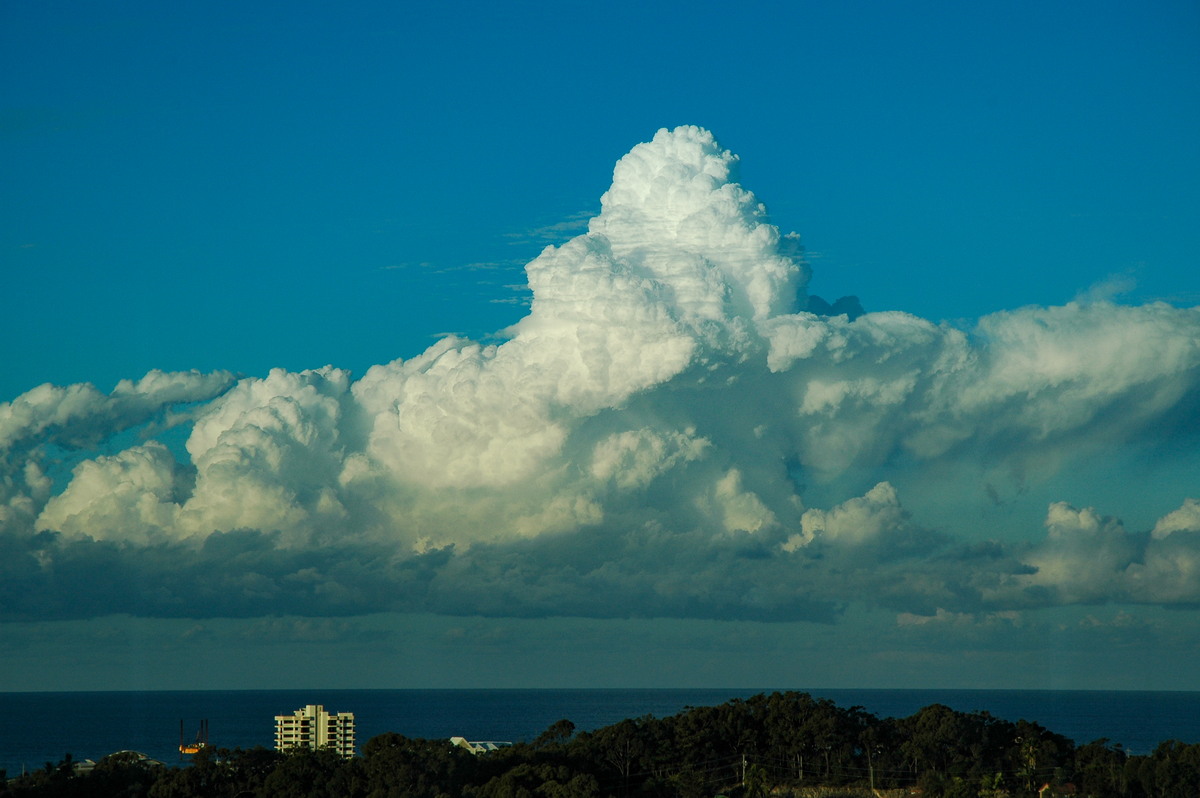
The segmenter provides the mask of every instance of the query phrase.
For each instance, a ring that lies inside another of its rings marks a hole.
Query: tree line
[[[931,798],[1022,798],[1070,795],[1097,798],[1195,798],[1200,795],[1200,745],[1166,740],[1148,755],[1133,755],[1103,739],[1079,746],[1031,721],[1007,722],[986,712],[959,712],[935,703],[904,719],[881,719],[856,706],[847,708],[798,692],[774,693],[709,707],[689,708],[674,716],[632,718],[590,732],[578,732],[568,719],[553,724],[534,740],[478,755],[443,740],[416,739],[389,732],[367,741],[360,755],[346,760],[331,751],[301,750],[287,754],[265,749],[204,749],[182,768],[150,764],[127,752],[106,757],[87,773],[79,773],[70,758],[8,782],[0,798],[117,798],[121,796],[156,798],[708,798],[919,796]]]

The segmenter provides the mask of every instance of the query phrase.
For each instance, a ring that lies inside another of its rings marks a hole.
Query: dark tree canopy
[[[907,796],[917,791],[929,798],[1026,798],[1070,795],[1097,798],[1195,798],[1200,795],[1200,745],[1166,740],[1149,755],[1133,756],[1105,739],[1079,746],[1031,721],[1009,722],[982,712],[959,712],[935,703],[904,719],[878,718],[859,707],[843,708],[801,692],[764,694],[711,707],[694,707],[667,718],[636,717],[592,731],[579,732],[568,719],[557,721],[531,742],[476,755],[445,740],[416,739],[388,732],[365,743],[360,756],[345,760],[330,751],[302,750],[286,755],[264,749],[202,750],[188,767],[168,768],[122,754],[107,757],[85,773],[69,758],[7,783],[0,791],[0,798],[144,796],[148,798],[716,798]]]

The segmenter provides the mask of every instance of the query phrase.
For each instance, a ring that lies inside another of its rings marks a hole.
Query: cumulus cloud
[[[119,539],[139,543],[149,543],[174,526],[178,509],[176,490],[176,462],[164,445],[151,441],[145,445],[132,447],[114,456],[103,456],[83,462],[75,468],[68,489],[48,501],[37,521],[38,528],[55,529],[84,536],[94,532],[98,537]]]
[[[448,336],[417,356],[374,366],[358,379],[335,367],[246,378],[154,372],[105,396],[89,386],[41,386],[0,409],[0,511],[10,584],[4,607],[11,617],[118,611],[165,615],[350,614],[384,610],[477,614],[693,617],[832,620],[851,601],[889,607],[906,619],[990,617],[1026,607],[1109,601],[1195,602],[1197,509],[1192,500],[1140,536],[1093,512],[1055,503],[1040,544],[1018,529],[1011,540],[980,540],[968,518],[957,528],[933,529],[903,507],[899,478],[931,482],[944,471],[1011,469],[1035,480],[1060,474],[1072,463],[1138,446],[1151,458],[1164,427],[1194,435],[1200,372],[1200,310],[1157,304],[1129,308],[1100,299],[994,314],[966,330],[893,311],[865,313],[856,299],[831,304],[807,294],[809,275],[796,235],[780,233],[757,198],[737,181],[738,159],[700,127],[660,131],[620,160],[587,232],[545,250],[526,266],[530,311],[494,345]],[[57,485],[44,466],[51,449],[88,447],[155,419],[192,425],[184,453],[151,439],[75,463],[70,478]],[[83,605],[63,599],[62,584],[91,596]],[[810,485],[822,486],[819,507],[806,498]]]
[[[905,523],[905,514],[899,502],[896,490],[888,482],[881,482],[862,497],[851,499],[828,511],[812,509],[806,511],[801,520],[801,532],[789,538],[784,545],[785,550],[795,551],[798,547],[819,539],[845,545],[856,545],[871,541],[889,532],[901,530]]]
[[[1181,507],[1165,516],[1158,521],[1152,531],[1152,537],[1156,540],[1160,540],[1179,532],[1195,532],[1200,533],[1200,501],[1188,498]]]
[[[107,395],[88,383],[61,387],[43,384],[0,406],[0,532],[32,531],[51,497],[53,481],[49,474],[58,453],[92,448],[128,430],[149,424],[166,429],[191,419],[190,406],[207,401],[229,389],[236,379],[228,372],[165,372],[153,370],[138,381],[123,380]],[[78,485],[70,497],[56,496],[49,520],[72,525],[67,516],[76,516],[100,535],[129,533],[141,540],[171,526],[171,507],[156,512],[152,506],[162,499],[178,499],[171,487],[164,485],[174,468],[161,445],[151,443],[149,448],[80,464],[75,473]],[[125,518],[148,515],[144,522],[128,529],[122,525]],[[121,499],[105,494],[109,487],[120,486]]]
[[[94,446],[116,433],[145,422],[171,405],[208,400],[227,389],[233,383],[233,375],[227,372],[204,374],[197,372],[165,372],[153,370],[138,381],[123,380],[106,396],[89,384],[79,384],[63,387],[43,384],[7,403],[0,403],[0,452],[7,462],[26,451],[29,444],[51,443],[67,448]]]
[[[1055,590],[1071,603],[1089,603],[1101,601],[1114,594],[1136,553],[1136,545],[1117,518],[1101,516],[1092,508],[1079,510],[1061,501],[1051,506],[1046,519],[1047,539],[1026,559],[1037,571],[1025,579],[1028,584]]]
[[[1159,519],[1151,533],[1129,533],[1118,518],[1100,515],[1094,508],[1077,509],[1063,502],[1051,505],[1046,520],[1047,538],[1034,548],[1022,559],[1036,570],[1020,579],[1025,589],[1042,601],[1091,604],[1118,602],[1138,604],[1200,605],[1200,526],[1196,499],[1187,499],[1181,507]]]

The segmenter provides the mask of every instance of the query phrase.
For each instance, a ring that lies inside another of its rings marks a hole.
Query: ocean
[[[570,719],[580,731],[597,729],[628,717],[673,715],[690,706],[714,705],[773,689],[489,689],[431,690],[318,690],[0,693],[0,766],[10,777],[71,755],[77,760],[98,759],[118,750],[136,750],[169,764],[177,764],[181,720],[186,740],[194,740],[202,720],[207,720],[211,745],[230,748],[273,747],[274,715],[290,713],[308,704],[323,704],[328,711],[355,713],[359,750],[372,737],[385,732],[436,739],[458,735],[473,740],[528,741],[559,719]],[[1003,719],[1034,721],[1081,744],[1104,737],[1134,753],[1145,754],[1166,738],[1200,743],[1200,692],[1011,691],[1007,690],[875,690],[786,688],[803,691],[845,707],[860,706],[878,717],[904,717],[936,702],[964,712],[983,710]]]

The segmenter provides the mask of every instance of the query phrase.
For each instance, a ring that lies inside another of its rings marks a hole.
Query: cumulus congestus
[[[834,314],[840,307],[808,295],[809,274],[796,234],[781,234],[760,202],[737,181],[737,158],[700,127],[662,130],[621,159],[586,234],[545,250],[526,266],[532,307],[495,345],[448,336],[415,357],[374,366],[358,379],[335,367],[254,377],[154,373],[105,395],[90,386],[39,387],[0,407],[0,501],[6,617],[73,617],[107,613],[252,615],[286,610],[321,614],[405,610],[514,615],[651,616],[832,620],[853,600],[925,618],[941,613],[1001,613],[1074,602],[1194,603],[1200,600],[1200,518],[1193,496],[1177,495],[1152,533],[1126,530],[1120,519],[1061,500],[1050,504],[1043,529],[982,534],[969,523],[933,523],[904,507],[901,482],[918,490],[950,475],[995,498],[994,480],[1018,475],[1022,486],[1058,479],[1082,459],[1156,456],[1167,437],[1194,441],[1200,364],[1200,311],[1159,304],[1132,306],[1083,301],[993,314],[966,328],[888,311]],[[185,450],[158,442],[157,431],[190,424]],[[54,478],[62,453],[108,446]],[[112,441],[136,428],[144,439],[114,449]]]

